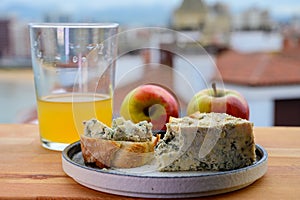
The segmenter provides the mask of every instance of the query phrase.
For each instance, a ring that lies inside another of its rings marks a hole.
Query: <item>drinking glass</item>
[[[29,24],[32,61],[37,102],[38,120],[41,143],[43,147],[53,150],[62,150],[69,144],[79,140],[79,135],[83,133],[83,122],[92,118],[96,118],[110,126],[112,119],[112,99],[115,76],[115,62],[117,54],[117,40],[118,24],[114,23],[32,23]]]

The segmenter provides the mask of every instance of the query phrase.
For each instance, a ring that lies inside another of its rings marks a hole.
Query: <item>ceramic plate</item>
[[[82,156],[80,142],[77,142],[70,145],[63,151],[62,158],[62,163],[63,169],[67,175],[71,177],[77,182],[87,187],[98,191],[125,196],[155,198],[182,198],[206,196],[224,193],[244,188],[263,176],[267,170],[267,162],[268,156],[266,150],[259,145],[256,145],[257,162],[250,166],[235,170],[219,172],[161,172],[155,171],[153,165],[147,165],[132,169],[101,169],[90,167],[85,165]]]

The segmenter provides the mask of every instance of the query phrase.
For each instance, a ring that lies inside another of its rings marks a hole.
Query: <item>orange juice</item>
[[[107,125],[111,125],[112,115],[112,99],[108,95],[90,94],[71,94],[61,94],[46,96],[42,98],[37,100],[38,108],[38,116],[40,131],[41,139],[44,141],[58,143],[63,143],[68,144],[79,140],[79,135],[83,133],[84,126],[83,125],[83,121],[88,120],[92,118],[96,118],[101,121],[107,124]]]

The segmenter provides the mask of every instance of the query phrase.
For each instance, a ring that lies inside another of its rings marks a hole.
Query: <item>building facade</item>
[[[12,40],[10,36],[10,29],[11,21],[7,19],[0,19],[0,53],[0,59],[4,57],[6,57],[10,55],[11,53],[11,42]]]

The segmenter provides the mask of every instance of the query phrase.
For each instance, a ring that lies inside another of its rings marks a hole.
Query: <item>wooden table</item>
[[[80,185],[62,171],[61,156],[61,152],[50,151],[41,147],[39,139],[38,127],[36,125],[22,124],[11,124],[9,125],[0,125],[0,199],[86,199],[117,200],[122,199],[127,200],[140,198],[123,197],[115,195],[98,192]],[[255,128],[256,143],[260,144],[268,151],[269,157],[267,173],[260,179],[251,185],[243,189],[225,194],[210,197],[200,198],[199,199],[267,199],[300,199],[300,128],[273,127],[271,128]]]

